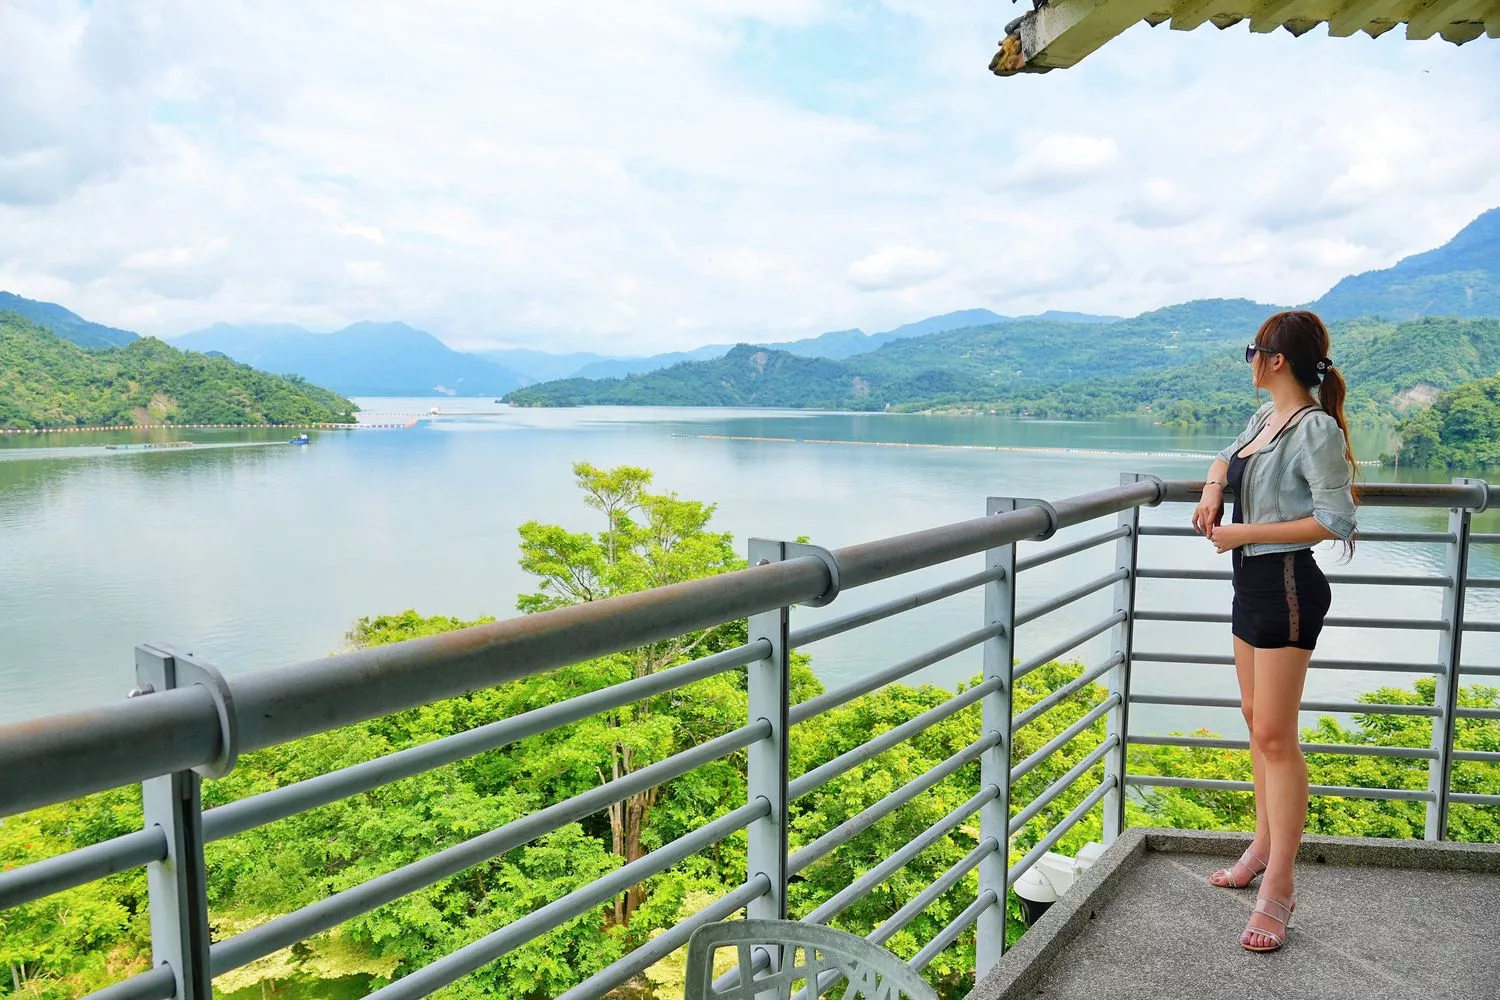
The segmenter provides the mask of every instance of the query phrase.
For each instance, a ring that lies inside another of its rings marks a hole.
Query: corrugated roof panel
[[[997,75],[1008,76],[1023,72],[1043,72],[1072,65],[1142,19],[1154,27],[1167,22],[1173,30],[1191,31],[1210,23],[1222,30],[1247,20],[1251,32],[1266,33],[1280,28],[1298,36],[1325,22],[1332,37],[1348,37],[1362,31],[1373,38],[1403,24],[1409,39],[1420,40],[1438,37],[1459,45],[1481,37],[1500,38],[1500,0],[1032,0],[1036,8],[1011,22],[990,67]]]

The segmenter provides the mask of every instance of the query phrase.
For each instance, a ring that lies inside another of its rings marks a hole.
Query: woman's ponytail
[[[1337,370],[1329,366],[1323,374],[1318,392],[1320,403],[1324,411],[1332,416],[1343,433],[1345,442],[1345,457],[1349,463],[1351,480],[1350,484],[1351,498],[1357,506],[1359,499],[1359,490],[1353,481],[1358,468],[1353,455],[1348,424],[1344,412],[1344,404],[1347,392],[1346,384]],[[1356,543],[1351,539],[1344,542],[1344,560],[1352,559]]]
[[[1347,388],[1345,383],[1338,371],[1330,366],[1323,375],[1319,389],[1319,399],[1323,410],[1333,416],[1344,435],[1346,446],[1345,453],[1352,470],[1356,467],[1351,445],[1349,429],[1344,410]]]

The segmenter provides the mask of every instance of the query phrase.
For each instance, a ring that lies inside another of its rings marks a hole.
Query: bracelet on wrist
[[[1217,486],[1222,490],[1227,488],[1227,482],[1221,481],[1208,480],[1204,482],[1204,487],[1213,486]]]

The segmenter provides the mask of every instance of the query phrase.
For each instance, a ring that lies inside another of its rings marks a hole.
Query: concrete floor
[[[1500,847],[1464,848],[1433,844],[1427,858],[1419,845],[1311,838],[1297,869],[1297,912],[1288,944],[1280,952],[1254,955],[1237,943],[1254,904],[1254,890],[1222,890],[1209,884],[1206,875],[1234,860],[1240,840],[1196,834],[1182,837],[1184,850],[1174,850],[1170,833],[1148,848],[1140,831],[1132,831],[1136,845],[1121,839],[1101,863],[1035,926],[971,995],[971,1000],[1112,1000],[1117,998],[1273,1000],[1500,1000]]]

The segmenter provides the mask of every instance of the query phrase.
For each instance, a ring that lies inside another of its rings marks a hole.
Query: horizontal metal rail
[[[666,691],[674,690],[769,656],[771,643],[761,640],[479,727],[206,811],[202,817],[205,840],[217,840],[524,739]]]
[[[1357,486],[1359,504],[1364,507],[1454,507],[1483,508],[1488,500],[1488,490],[1484,484],[1477,482],[1463,483],[1370,483]],[[1164,502],[1197,502],[1201,496],[1203,481],[1166,481],[1164,485]]]
[[[882,945],[912,921],[940,897],[956,885],[985,859],[1000,849],[998,843],[993,838],[986,838],[924,889],[878,926],[866,939],[875,944]]]
[[[956,580],[820,622],[794,629],[789,633],[790,648],[799,648],[977,588],[985,584],[1004,577],[1004,570],[986,570]]]
[[[976,646],[1004,632],[1004,626],[992,624],[968,633],[928,651],[902,661],[893,666],[790,707],[789,720],[793,726],[901,679]]]
[[[1456,793],[1450,793],[1449,798],[1451,802],[1480,806],[1500,807],[1500,795],[1493,795],[1470,793]]]
[[[1029,658],[1015,667],[1012,673],[1013,680],[1018,681],[1033,671],[1054,661],[1086,642],[1104,633],[1126,619],[1126,612],[1120,611],[1113,614],[1099,623],[1084,629]]]
[[[1429,705],[1415,705],[1326,701],[1303,701],[1300,708],[1301,712],[1330,712],[1348,714],[1389,715],[1413,715],[1431,717],[1439,717],[1439,709]],[[1218,698],[1157,695],[1132,692],[1130,696],[1131,704],[1143,704],[1240,709],[1241,701],[1236,698]]]
[[[1465,585],[1470,589],[1493,589],[1500,588],[1500,577],[1469,577]]]
[[[1054,691],[1012,719],[1011,726],[1012,734],[1033,722],[1052,708],[1068,700],[1124,661],[1123,653],[1117,653],[1107,660]]]
[[[1439,756],[1438,751],[1430,748],[1403,747],[1374,745],[1354,745],[1304,742],[1299,744],[1304,753],[1337,755],[1368,756],[1398,759],[1436,760]],[[1129,741],[1132,746],[1161,746],[1239,750],[1250,750],[1249,740],[1177,736],[1146,735],[1142,736],[1131,736]]]
[[[999,733],[990,733],[904,785],[899,789],[840,824],[793,854],[787,861],[787,870],[789,875],[798,873],[861,833],[880,820],[967,765],[974,762],[986,751],[1002,742]]]
[[[1107,588],[1129,576],[1128,571],[1121,568],[1071,590],[1042,602],[1022,612],[1018,612],[1015,617],[1015,626],[1019,627],[1065,607],[1085,597]]]
[[[1105,532],[1089,536],[1079,540],[1055,546],[1017,561],[1016,566],[1017,573],[1026,571],[1093,548],[1119,538],[1128,537],[1131,528],[1124,526],[1120,526]]]
[[[1313,658],[1309,665],[1313,669],[1382,672],[1396,672],[1441,675],[1446,674],[1446,665],[1437,663],[1428,664],[1397,662],[1354,660],[1332,660]],[[1234,659],[1232,655],[1183,653],[1154,651],[1137,651],[1132,654],[1132,662],[1148,662],[1204,666],[1209,665],[1234,666]]]
[[[1010,781],[1014,784],[1057,751],[1087,730],[1101,719],[1108,711],[1120,703],[1122,698],[1117,694],[1112,694],[1065,730],[1049,741],[1022,761],[1011,768]]]
[[[1469,537],[1472,544],[1495,544],[1500,543],[1500,533],[1471,533]]]
[[[176,994],[176,982],[171,966],[159,965],[149,971],[87,995],[83,1000],[171,1000]]]
[[[1345,627],[1375,629],[1442,631],[1448,629],[1448,622],[1442,620],[1354,617],[1327,617],[1324,622],[1325,627]],[[1222,624],[1230,624],[1231,616],[1225,613],[1185,612],[1158,610],[1137,610],[1135,617],[1141,621],[1188,622]]]
[[[1110,751],[1120,744],[1119,736],[1110,735],[1094,750],[1054,782],[1008,821],[1008,834],[1013,837],[1031,821],[1049,806],[1087,772],[1098,765]]]
[[[1379,788],[1352,786],[1309,785],[1309,795],[1428,802],[1435,800],[1435,795],[1428,790]],[[1138,774],[1133,773],[1126,776],[1126,786],[1187,788],[1207,790],[1238,791],[1245,792],[1254,790],[1253,782],[1214,779],[1184,778]]]
[[[887,750],[974,704],[988,694],[1004,686],[1002,678],[992,678],[844,753],[792,780],[788,786],[788,797],[794,800],[823,785],[833,778],[866,762]]]
[[[953,944],[967,927],[976,921],[983,910],[997,902],[996,894],[992,890],[983,889],[977,899],[958,915],[927,945],[922,948],[908,963],[915,970],[921,972],[939,954]]]
[[[1490,621],[1473,621],[1466,618],[1463,623],[1463,630],[1469,632],[1484,632],[1489,633],[1500,632],[1500,622]]]
[[[1500,677],[1500,666],[1476,665],[1463,665],[1460,673],[1464,675],[1483,676],[1493,676]]]
[[[1454,715],[1459,718],[1478,719],[1500,719],[1500,709],[1486,709],[1459,707],[1453,710]]]
[[[214,945],[210,948],[212,975],[217,976],[300,941],[529,842],[639,792],[655,787],[707,763],[721,759],[771,734],[770,722],[758,721],[551,806],[348,889]]]
[[[1452,759],[1459,761],[1494,763],[1500,763],[1500,752],[1454,750],[1451,755]]]
[[[597,1000],[685,945],[699,927],[725,919],[771,890],[770,880],[763,874],[756,874],[744,885],[655,937],[583,982],[561,994],[556,1000]]]
[[[1394,587],[1450,587],[1454,584],[1451,578],[1444,576],[1422,576],[1333,573],[1324,573],[1329,583]],[[1233,576],[1231,571],[1158,568],[1138,568],[1137,578],[1191,581],[1231,581]]]
[[[1451,532],[1415,531],[1376,531],[1366,532],[1360,531],[1355,536],[1358,542],[1428,543],[1435,544],[1452,544],[1457,540]],[[1202,538],[1201,534],[1195,529],[1186,526],[1142,525],[1140,529],[1141,536]],[[1471,542],[1478,536],[1471,536]]]
[[[945,837],[971,817],[984,805],[999,796],[999,788],[989,785],[915,838],[898,849],[868,872],[858,878],[803,918],[806,923],[826,923],[847,908],[932,845]]]
[[[0,911],[121,872],[166,859],[168,852],[166,838],[160,827],[139,831],[10,870],[0,871]]]
[[[1115,787],[1115,778],[1107,777],[1097,786],[1061,821],[1018,862],[1007,871],[1006,882],[1007,887],[1015,886],[1017,880],[1037,862],[1046,852],[1051,850],[1107,793]]]
[[[693,854],[720,841],[770,812],[769,802],[759,798],[578,889],[388,985],[368,995],[373,1000],[414,1000],[428,995],[489,964],[518,947],[674,865]]]

